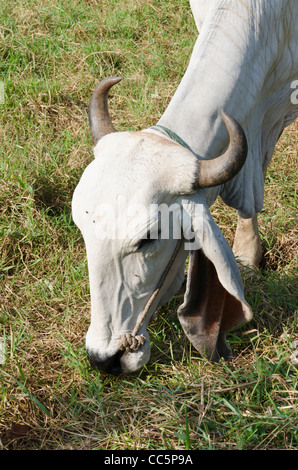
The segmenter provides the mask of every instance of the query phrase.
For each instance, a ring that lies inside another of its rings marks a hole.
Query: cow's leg
[[[255,214],[253,218],[242,218],[238,213],[238,219],[236,231],[234,240],[233,249],[236,258],[240,265],[245,266],[252,268],[257,268],[262,258],[262,251],[260,238],[258,229],[258,225],[257,214]]]

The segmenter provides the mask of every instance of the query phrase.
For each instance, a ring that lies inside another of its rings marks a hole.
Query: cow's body
[[[217,110],[225,109],[241,124],[245,131],[248,142],[248,155],[245,165],[238,175],[222,187],[217,187],[213,197],[219,194],[227,204],[239,210],[245,217],[252,217],[263,208],[264,174],[272,156],[278,137],[284,128],[291,123],[298,114],[298,105],[290,99],[293,92],[292,84],[298,76],[298,2],[294,0],[250,1],[225,1],[191,0],[191,4],[195,20],[200,32],[187,70],[174,96],[159,123],[169,128],[185,140],[196,154],[206,158],[214,158],[224,149],[228,141],[228,136]]]
[[[207,209],[219,194],[227,204],[240,211],[234,249],[246,264],[257,264],[260,252],[256,213],[262,209],[264,176],[280,132],[297,116],[297,106],[291,99],[293,81],[298,77],[298,0],[241,0],[217,0],[212,2],[193,0],[191,4],[200,33],[187,70],[172,100],[158,123],[161,127],[154,126],[141,132],[115,133],[107,111],[107,91],[118,80],[110,79],[95,90],[90,107],[91,130],[95,143],[95,159],[84,173],[73,197],[73,217],[83,234],[87,250],[91,297],[91,323],[86,340],[89,356],[98,368],[110,372],[134,372],[149,360],[150,352],[147,325],[157,307],[173,295],[181,285],[184,275],[184,264],[190,250],[182,243],[138,332],[141,340],[136,346],[119,352],[119,340],[125,335],[135,342],[135,326],[172,257],[176,244],[172,232],[167,239],[158,238],[144,245],[139,241],[145,237],[149,226],[157,222],[156,213],[148,217],[145,210],[138,214],[124,237],[100,237],[107,225],[107,216],[99,211],[103,204],[112,206],[114,227],[124,227],[124,211],[114,210],[120,199],[131,204],[135,202],[147,207],[153,204],[175,207],[173,219],[178,225],[182,222],[178,208],[184,208],[187,214],[183,237],[190,240],[192,234],[198,244],[191,250],[185,299],[178,313],[186,335],[198,350],[212,359],[231,356],[231,351],[225,340],[226,332],[251,318],[252,313],[244,298],[243,289],[235,257]],[[225,119],[229,135],[222,121],[221,109],[234,116],[244,129],[248,143],[248,155],[244,165],[246,150],[240,127]],[[166,129],[175,133],[182,145],[173,141]],[[230,138],[230,146],[223,156],[218,158],[226,149]]]

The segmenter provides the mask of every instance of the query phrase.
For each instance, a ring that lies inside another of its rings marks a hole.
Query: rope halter
[[[156,287],[148,301],[143,311],[140,315],[136,324],[132,332],[121,336],[118,346],[121,351],[135,351],[139,349],[144,344],[146,339],[144,335],[136,335],[147,315],[149,310],[160,291],[169,272],[179,251],[182,242],[181,238],[177,243],[173,253],[170,260],[163,273]],[[156,125],[151,128],[157,127],[163,130],[170,138],[174,140],[179,144],[191,151],[190,147],[176,134],[167,128],[160,125]]]
[[[137,351],[145,342],[145,335],[137,335],[138,331],[145,319],[147,315],[149,310],[160,291],[171,268],[176,258],[183,240],[179,239],[172,255],[155,289],[149,299],[143,311],[140,315],[136,324],[132,332],[121,336],[118,346],[121,351]]]

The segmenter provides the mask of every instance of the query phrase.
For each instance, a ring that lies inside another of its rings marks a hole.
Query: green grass
[[[260,215],[260,230],[265,253],[262,269],[253,277],[244,277],[246,295],[256,315],[250,324],[232,333],[229,338],[235,354],[232,363],[209,364],[194,351],[182,331],[175,312],[182,299],[178,296],[160,311],[151,327],[152,355],[150,363],[134,377],[111,377],[91,371],[86,357],[84,339],[89,323],[90,302],[85,249],[81,236],[71,219],[71,197],[82,171],[92,159],[92,145],[88,127],[87,110],[91,93],[101,77],[121,74],[125,80],[112,92],[111,111],[117,129],[141,129],[157,121],[172,96],[186,68],[196,35],[187,0],[118,1],[110,0],[69,1],[3,0],[0,6],[0,79],[5,85],[5,103],[0,105],[0,172],[0,345],[1,349],[0,382],[0,448],[12,449],[297,449],[297,369],[290,363],[291,345],[297,337],[297,231],[295,182],[297,162],[297,123],[283,133],[268,173],[264,209]],[[232,241],[236,220],[235,212],[216,201],[212,213],[228,239]]]

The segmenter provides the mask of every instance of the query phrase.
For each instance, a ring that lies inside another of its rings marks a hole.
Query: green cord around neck
[[[170,137],[178,143],[189,150],[192,151],[188,144],[175,133],[169,129],[161,125],[158,124],[152,127],[158,127],[160,128],[170,136],[168,137]]]

